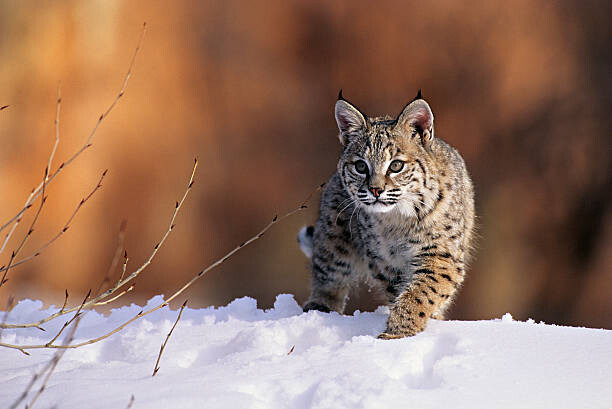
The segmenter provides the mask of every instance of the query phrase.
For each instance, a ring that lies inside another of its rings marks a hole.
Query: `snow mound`
[[[312,311],[304,313],[291,295],[279,295],[272,310],[260,310],[252,298],[240,298],[222,308],[186,309],[166,347],[156,377],[151,376],[160,346],[176,319],[177,310],[162,309],[134,323],[105,341],[66,352],[37,403],[38,407],[79,408],[125,408],[132,394],[135,398],[133,408],[335,408],[439,408],[443,405],[462,408],[612,408],[612,331],[565,327],[514,321],[509,313],[492,321],[431,321],[426,331],[414,337],[397,340],[378,340],[375,336],[384,329],[389,310],[383,307],[372,313],[356,313],[352,316]],[[28,357],[15,350],[0,348],[0,407],[8,407],[24,389],[31,378],[51,357],[55,351],[33,350]],[[81,321],[75,341],[99,336],[137,314],[143,307],[132,305],[113,310],[108,316],[89,311]],[[2,342],[25,344],[45,343],[63,323],[45,324],[46,333],[36,329],[2,331]],[[43,310],[41,301],[24,300],[10,313],[9,322],[26,322],[42,318],[55,310]],[[147,303],[153,307],[164,300],[158,295]]]

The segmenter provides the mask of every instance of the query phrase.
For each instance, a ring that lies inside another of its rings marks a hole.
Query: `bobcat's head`
[[[397,210],[406,216],[419,217],[433,207],[438,194],[437,187],[431,177],[433,166],[430,156],[432,145],[434,141],[433,114],[427,102],[422,99],[419,91],[417,97],[403,109],[402,113],[395,119],[388,117],[371,118],[364,115],[354,106],[343,98],[341,91],[335,107],[335,116],[339,129],[339,138],[344,148],[338,164],[338,171],[344,187],[350,196],[358,205],[370,212],[382,213]]]

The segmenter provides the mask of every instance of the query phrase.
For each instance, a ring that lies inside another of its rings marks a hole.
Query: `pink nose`
[[[376,187],[370,187],[369,189],[373,194],[377,199],[380,195],[381,195],[384,190],[384,189]]]

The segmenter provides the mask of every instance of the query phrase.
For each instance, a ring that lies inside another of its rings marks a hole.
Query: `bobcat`
[[[424,330],[429,317],[441,319],[465,276],[466,263],[471,245],[475,215],[472,184],[462,158],[457,151],[434,135],[432,111],[419,90],[417,97],[405,107],[396,120],[390,117],[367,117],[339,94],[335,107],[335,116],[343,149],[335,172],[323,190],[319,218],[316,225],[303,228],[298,237],[301,248],[312,261],[312,294],[303,307],[304,311],[314,310],[343,312],[350,287],[364,280],[392,305],[386,329],[378,338],[386,339],[412,336]]]

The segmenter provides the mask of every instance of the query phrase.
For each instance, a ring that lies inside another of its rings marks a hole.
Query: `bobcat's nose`
[[[384,190],[383,188],[375,187],[370,187],[369,189],[373,194],[377,199],[381,194],[382,194]]]

